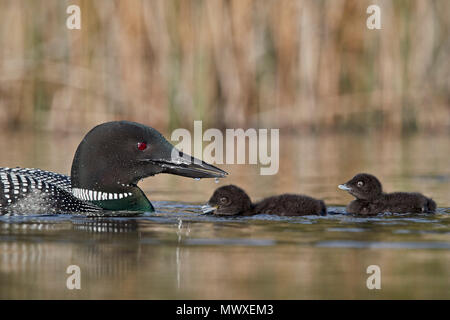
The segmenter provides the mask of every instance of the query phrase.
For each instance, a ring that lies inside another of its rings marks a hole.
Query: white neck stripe
[[[81,200],[88,201],[94,201],[115,200],[122,199],[131,196],[132,194],[131,192],[119,193],[111,193],[86,189],[80,188],[72,188],[72,194],[77,198]]]

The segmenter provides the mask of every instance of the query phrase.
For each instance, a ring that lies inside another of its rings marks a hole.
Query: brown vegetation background
[[[0,124],[2,129],[30,128],[40,130],[83,131],[103,121],[125,119],[146,123],[164,131],[180,126],[191,127],[194,120],[202,119],[208,127],[245,127],[254,126],[312,130],[364,130],[374,128],[397,131],[433,130],[446,131],[450,126],[450,75],[449,60],[450,0],[401,0],[391,1],[332,0],[326,1],[265,0],[193,1],[181,0],[73,1],[0,0]],[[367,8],[371,3],[381,6],[382,31],[366,29]],[[66,29],[67,8],[71,3],[81,6],[82,30]]]

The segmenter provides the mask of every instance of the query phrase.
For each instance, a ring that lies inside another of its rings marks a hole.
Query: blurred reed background
[[[450,75],[449,60],[450,0],[423,1],[341,0],[317,1],[272,0],[186,1],[179,0],[75,1],[0,0],[0,124],[2,129],[30,128],[39,130],[84,131],[103,121],[118,119],[133,120],[149,124],[162,131],[182,126],[191,128],[193,120],[202,119],[207,127],[244,127],[255,126],[317,131],[378,129],[393,131],[447,131],[450,126]],[[366,25],[366,9],[371,3],[381,6],[382,30],[367,30]],[[82,30],[66,29],[66,7],[74,3],[81,7]]]

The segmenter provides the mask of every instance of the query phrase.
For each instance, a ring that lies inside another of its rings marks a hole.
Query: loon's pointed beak
[[[185,154],[181,152],[174,148],[171,155],[170,159],[154,159],[150,161],[159,166],[163,169],[162,173],[166,173],[178,175],[187,177],[196,178],[224,178],[228,173],[216,167],[201,160]]]
[[[340,184],[339,186],[338,184],[338,188],[342,190],[349,191],[352,189],[345,184]]]

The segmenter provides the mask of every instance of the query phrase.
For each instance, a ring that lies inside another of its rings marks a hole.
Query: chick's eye
[[[357,183],[358,187],[362,187],[364,184],[364,182],[362,181],[358,181]]]
[[[138,142],[137,145],[138,150],[142,151],[146,149],[147,148],[147,144],[144,142]]]
[[[222,197],[221,199],[220,197],[220,202],[224,204],[225,203],[226,203],[228,199],[226,197]]]

